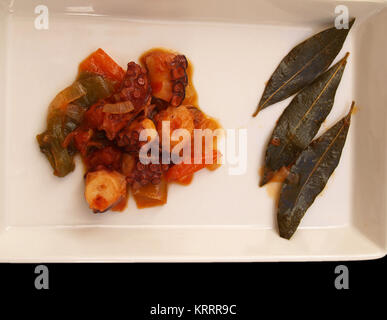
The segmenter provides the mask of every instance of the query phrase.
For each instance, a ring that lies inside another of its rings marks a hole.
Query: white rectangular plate
[[[251,117],[265,84],[278,63],[293,46],[333,22],[335,15],[335,1],[279,1],[239,1],[237,6],[232,0],[180,1],[96,1],[66,1],[49,1],[49,30],[36,30],[34,23],[38,15],[34,11],[41,1],[1,1],[0,14],[0,99],[2,109],[0,163],[1,172],[0,261],[264,261],[365,259],[381,257],[386,254],[386,124],[387,42],[384,35],[387,25],[386,1],[344,1],[350,12],[357,20],[336,60],[340,60],[348,50],[351,54],[332,111],[321,130],[325,130],[347,112],[353,99],[358,105],[339,166],[324,190],[307,213],[294,237],[289,241],[280,238],[277,233],[275,219],[274,185],[258,189],[258,171],[262,163],[264,149],[275,122],[291,99],[284,101],[264,111],[256,118]],[[63,180],[53,176],[50,166],[39,150],[34,136],[44,129],[47,106],[55,94],[73,81],[80,61],[100,46],[124,67],[131,60],[137,61],[140,54],[150,48],[160,46],[170,48],[185,54],[194,65],[194,83],[199,95],[199,104],[204,111],[218,119],[225,129],[248,129],[248,155],[245,174],[230,175],[231,164],[226,164],[214,172],[200,172],[189,187],[171,185],[169,192],[168,203],[162,207],[138,210],[131,198],[126,211],[95,215],[88,209],[83,196],[82,164],[78,160],[76,170]]]

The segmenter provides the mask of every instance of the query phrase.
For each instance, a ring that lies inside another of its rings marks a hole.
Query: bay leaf
[[[307,147],[319,130],[322,123],[331,111],[334,102],[335,94],[342,77],[349,53],[345,57],[321,75],[297,94],[281,115],[274,129],[266,150],[264,170],[260,185],[261,186],[269,182],[276,172],[283,167],[287,167],[294,163],[299,153]]]
[[[349,23],[348,29],[337,29],[334,27],[327,29],[309,38],[296,46],[285,56],[276,69],[269,80],[266,86],[257,108],[252,117],[254,117],[263,109],[273,104],[283,100],[291,96],[310,83],[329,67],[341,49],[349,31],[356,19],[352,19]]]
[[[280,236],[289,240],[296,230],[307,209],[311,206],[317,196],[324,188],[328,180],[340,161],[341,154],[345,143],[350,124],[352,110],[354,106],[353,102],[349,113],[317,139],[315,140],[301,153],[296,162],[292,167],[282,187],[278,208],[277,219]]]

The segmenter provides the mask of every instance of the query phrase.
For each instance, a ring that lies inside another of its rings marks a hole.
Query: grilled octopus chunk
[[[91,107],[85,114],[85,126],[87,127],[105,131],[106,135],[109,140],[114,140],[119,132],[130,124],[133,119],[143,110],[150,106],[149,105],[151,100],[151,88],[149,79],[145,69],[134,62],[130,62],[121,87],[120,91],[105,101],[101,101]],[[116,103],[130,101],[134,108],[135,109],[125,113],[118,113],[104,112],[103,107],[104,103]]]
[[[179,55],[161,50],[155,50],[143,56],[143,60],[149,73],[150,82],[151,82],[153,96],[168,102],[172,106],[177,107],[181,105],[185,97],[185,90],[188,83],[187,71],[188,63],[186,57],[183,55]]]
[[[130,124],[130,123],[142,110],[146,110],[149,106],[151,101],[151,90],[150,81],[148,77],[146,69],[133,62],[129,62],[127,70],[120,91],[105,101],[103,99],[94,105],[85,113],[84,122],[84,127],[105,131],[106,135],[109,140],[114,140],[119,132]],[[107,103],[112,104],[126,101],[130,101],[134,109],[126,113],[118,113],[104,112],[103,106]]]
[[[109,171],[104,169],[100,169],[100,170],[89,172],[86,177],[85,197],[88,203],[90,208],[96,213],[100,213],[104,212],[113,207],[121,201],[126,195],[127,190],[126,185],[126,181],[125,176],[116,171]]]
[[[156,128],[152,120],[148,118],[144,117],[139,117],[134,120],[131,124],[127,126],[122,130],[119,133],[116,138],[116,142],[119,147],[124,147],[127,152],[138,152],[143,145],[157,138],[157,133]],[[140,137],[141,133],[145,134],[147,138],[147,141],[140,141]]]
[[[147,72],[145,68],[139,65],[134,62],[129,62],[127,66],[127,70],[124,78],[120,92],[116,93],[113,97],[116,102],[128,100],[132,102],[135,109],[136,110],[140,109],[150,104],[151,98],[151,87]]]
[[[163,174],[170,168],[168,164],[151,163],[147,164],[143,164],[139,158],[135,158],[133,167],[130,173],[128,173],[126,180],[134,189],[139,189],[142,185],[143,187],[149,184],[157,185],[161,183]]]

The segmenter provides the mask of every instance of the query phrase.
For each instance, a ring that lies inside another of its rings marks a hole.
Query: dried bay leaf
[[[324,188],[328,180],[340,161],[341,154],[345,143],[350,124],[351,115],[354,105],[353,102],[349,113],[321,136],[315,140],[301,153],[296,162],[292,167],[289,174],[282,187],[278,208],[277,219],[280,236],[289,240],[296,230],[302,218],[307,210],[312,204],[317,196]]]
[[[331,111],[333,105],[336,92],[344,71],[348,55],[348,52],[345,57],[297,94],[282,114],[277,123],[274,129],[266,150],[264,170],[260,185],[262,186],[271,180],[275,173],[283,167],[288,167],[294,163],[301,151],[307,147],[317,133],[322,123]]]
[[[349,31],[356,19],[352,19],[349,24],[349,29],[337,29],[334,27],[327,29],[309,38],[292,49],[279,64],[269,80],[266,86],[257,108],[253,115],[254,118],[259,111],[275,103],[283,100],[291,96],[310,83],[329,67],[341,49]]]

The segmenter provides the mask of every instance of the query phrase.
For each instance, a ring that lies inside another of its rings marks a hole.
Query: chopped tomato
[[[194,163],[194,158],[191,159],[191,164],[181,163],[173,166],[167,171],[166,176],[166,180],[169,182],[178,180],[182,179],[183,181],[185,177],[189,176],[211,164],[206,163],[206,159],[205,155],[203,155],[201,163],[197,164]],[[220,152],[219,152],[215,150],[213,152],[212,163],[215,163],[220,156]]]
[[[92,105],[84,114],[83,121],[83,125],[88,128],[96,129],[102,125],[104,117],[103,109],[101,104],[99,103]]]

